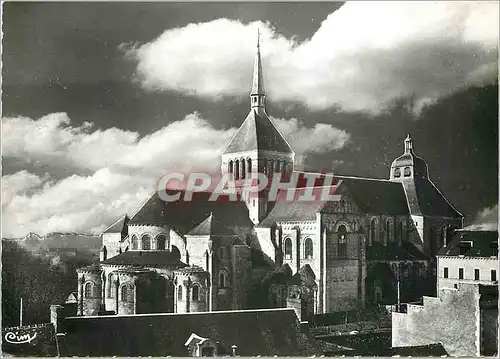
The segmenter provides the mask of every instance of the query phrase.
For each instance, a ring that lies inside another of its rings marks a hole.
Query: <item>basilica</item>
[[[124,215],[102,233],[102,245],[100,263],[78,269],[77,314],[83,316],[106,314],[179,313],[289,307],[294,308],[300,319],[307,320],[314,315],[351,310],[377,304],[389,304],[416,300],[423,295],[434,295],[436,279],[436,253],[444,245],[452,230],[463,227],[463,217],[447,200],[431,180],[426,162],[416,155],[412,139],[409,134],[402,143],[402,153],[388,169],[388,179],[378,179],[321,174],[320,179],[328,178],[329,193],[337,195],[329,199],[318,198],[307,201],[274,201],[265,195],[243,198],[239,201],[210,201],[208,192],[195,193],[191,201],[164,202],[156,192],[130,217]],[[293,145],[284,138],[267,114],[260,49],[258,44],[254,65],[249,114],[221,154],[221,172],[232,180],[239,191],[245,191],[246,179],[253,173],[307,176],[305,172],[295,171]],[[313,187],[326,186],[320,180]]]

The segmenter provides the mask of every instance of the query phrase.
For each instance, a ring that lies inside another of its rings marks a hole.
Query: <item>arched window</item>
[[[247,161],[247,172],[250,173],[252,172],[252,160],[249,158]]]
[[[113,279],[114,279],[113,273],[109,273],[108,276],[108,297],[111,298],[115,298],[115,287]]]
[[[387,220],[386,223],[386,244],[392,242],[392,235],[393,229],[392,222],[389,220]]]
[[[400,168],[395,168],[394,171],[394,176],[395,178],[399,178],[401,176],[401,172]]]
[[[287,163],[285,162],[284,161],[281,167],[281,169],[282,173],[286,173],[287,167]]]
[[[91,282],[87,282],[84,287],[84,297],[87,298],[92,298],[94,293],[93,292],[93,283]]]
[[[404,177],[408,177],[411,176],[411,171],[410,167],[405,167],[404,170]]]
[[[280,160],[277,160],[276,163],[276,167],[275,169],[278,174],[281,170],[281,165]]]
[[[183,300],[183,289],[181,285],[179,285],[178,289],[178,293],[176,294],[178,294],[177,298],[180,302],[181,301]]]
[[[192,288],[192,300],[195,301],[199,301],[200,288],[199,285],[195,284]]]
[[[243,158],[241,161],[241,174],[240,178],[243,179],[245,179],[246,175],[246,170],[245,166],[246,162]]]
[[[239,160],[236,160],[235,163],[235,171],[234,169],[235,175],[235,179],[239,179],[240,173],[240,165]]]
[[[151,248],[151,237],[148,235],[144,235],[142,238],[142,250],[150,250]]]
[[[133,250],[137,250],[139,245],[138,243],[139,243],[138,239],[136,235],[133,235],[132,238],[132,248]]]
[[[233,160],[229,161],[228,166],[228,172],[229,174],[233,174],[233,161],[231,161]]]
[[[156,249],[159,250],[165,250],[166,248],[166,237],[163,235],[161,235],[156,238]]]
[[[313,257],[313,243],[311,238],[306,238],[305,240],[304,251],[304,255],[305,259],[312,259]]]
[[[371,246],[377,239],[377,222],[375,218],[373,218],[370,223],[369,240],[369,245]]]
[[[338,234],[338,248],[337,246],[338,252],[338,257],[341,258],[347,258],[347,229],[345,225],[340,225],[337,230]]]
[[[121,288],[121,300],[124,301],[132,301],[132,293],[131,288],[127,285],[123,285]]]
[[[292,259],[292,242],[291,238],[286,238],[284,242],[284,249],[285,259]]]
[[[225,288],[227,285],[227,276],[226,272],[222,270],[222,271],[219,272],[219,288]]]

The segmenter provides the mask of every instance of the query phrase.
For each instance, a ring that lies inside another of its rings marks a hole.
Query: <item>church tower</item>
[[[292,172],[294,167],[294,153],[290,146],[266,113],[264,81],[263,76],[261,59],[259,37],[257,43],[257,50],[254,63],[252,87],[250,94],[250,111],[243,123],[223,151],[222,156],[221,172],[233,181],[238,189],[243,190],[246,179],[257,173],[262,173],[271,178],[274,173],[282,173],[289,176]],[[262,194],[257,198],[245,198],[253,222],[257,224],[264,218],[268,211],[267,196]]]
[[[428,166],[425,160],[415,154],[413,146],[413,141],[409,133],[404,141],[404,153],[392,162],[390,173],[390,180],[396,182],[402,183],[405,192],[409,210],[413,223],[414,227],[424,249],[427,254],[434,256],[443,245],[446,229],[452,227],[457,228],[461,228],[463,223],[463,217],[448,201],[431,180],[429,175]]]

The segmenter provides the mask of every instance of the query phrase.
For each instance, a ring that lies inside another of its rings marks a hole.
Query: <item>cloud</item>
[[[351,136],[345,131],[334,127],[328,124],[320,123],[316,123],[313,128],[307,128],[303,122],[295,118],[287,119],[283,119],[271,118],[283,135],[292,146],[295,154],[318,153],[323,153],[339,149],[344,147]]]
[[[482,209],[476,216],[472,224],[463,229],[470,230],[498,230],[498,214],[499,216],[498,207],[498,203],[496,205]]]
[[[5,236],[22,236],[29,232],[44,235],[51,232],[83,232],[98,233],[124,213],[133,214],[156,188],[160,177],[170,171],[182,172],[197,171],[217,172],[220,165],[220,151],[235,133],[236,128],[216,129],[196,112],[179,121],[170,124],[149,135],[141,137],[138,133],[115,128],[96,130],[91,122],[74,127],[66,113],[53,113],[36,120],[25,117],[3,118],[3,156],[55,165],[64,168],[79,168],[89,175],[74,174],[62,179],[53,179],[49,173],[39,176],[25,170],[2,176],[2,207],[3,231]],[[296,119],[278,119],[277,124],[299,153],[323,152],[343,147],[349,135],[344,131],[322,123],[307,129],[302,122]]]
[[[313,36],[302,43],[279,34],[269,23],[255,22],[247,24],[235,20],[221,19],[167,30],[157,38],[145,44],[122,44],[121,48],[129,58],[137,62],[138,79],[144,88],[151,90],[173,90],[206,98],[219,99],[224,96],[244,96],[248,94],[251,81],[254,46],[258,27],[261,33],[261,48],[268,95],[272,101],[293,101],[302,103],[315,110],[338,107],[346,111],[364,111],[376,114],[389,108],[396,101],[405,99],[410,107],[416,111],[461,88],[490,83],[497,80],[498,2],[349,2],[327,17]]]

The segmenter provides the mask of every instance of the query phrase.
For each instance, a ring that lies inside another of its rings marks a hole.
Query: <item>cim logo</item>
[[[19,334],[19,332],[14,332],[10,331],[5,334],[4,338],[6,342],[13,344],[20,344],[31,343],[37,336],[37,331],[32,334],[27,333],[23,334]]]

